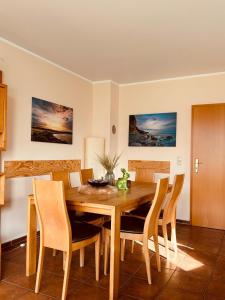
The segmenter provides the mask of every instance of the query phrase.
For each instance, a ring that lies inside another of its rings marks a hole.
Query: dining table
[[[109,295],[109,299],[112,300],[118,299],[120,262],[120,222],[121,214],[127,211],[134,209],[139,205],[150,201],[154,198],[156,187],[156,183],[132,182],[130,188],[127,190],[122,190],[109,194],[95,194],[97,193],[90,194],[80,193],[78,188],[72,188],[65,190],[65,197],[68,209],[69,210],[73,210],[81,212],[87,212],[101,214],[111,217],[111,233],[110,252]],[[26,275],[30,276],[36,273],[37,259],[37,217],[34,199],[33,195],[28,195],[28,222],[26,258]]]

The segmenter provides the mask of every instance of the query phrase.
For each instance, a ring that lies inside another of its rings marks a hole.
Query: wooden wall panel
[[[4,171],[6,178],[23,177],[37,176],[40,175],[48,174],[53,171],[56,171],[67,170],[71,172],[79,172],[81,168],[81,161],[79,160],[26,160],[24,161],[5,161],[4,164]]]
[[[140,160],[129,160],[128,163],[128,170],[131,171],[136,171],[136,169],[147,169],[152,170],[153,173],[170,173],[170,161],[158,161]]]

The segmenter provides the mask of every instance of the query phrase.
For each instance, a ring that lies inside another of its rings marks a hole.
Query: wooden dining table
[[[127,190],[118,192],[111,194],[85,194],[79,193],[78,188],[72,188],[65,191],[65,197],[68,209],[83,212],[88,212],[106,215],[111,217],[111,240],[110,263],[109,297],[110,300],[118,299],[119,283],[120,255],[120,218],[122,213],[135,208],[139,205],[153,199],[156,189],[156,183],[148,183],[132,182],[131,187]],[[30,276],[36,273],[37,253],[37,217],[33,195],[28,195],[28,223],[27,242],[26,265],[26,275]]]

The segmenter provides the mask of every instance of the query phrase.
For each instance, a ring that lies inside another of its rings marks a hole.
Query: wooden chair
[[[87,169],[81,169],[80,172],[80,180],[82,185],[86,184],[89,182],[87,181],[94,178],[94,176],[93,169],[91,168]]]
[[[68,171],[62,170],[64,171],[55,171],[50,173],[51,179],[51,180],[56,181],[62,181],[64,186],[64,190],[70,189],[71,187],[70,176]],[[53,256],[56,256],[56,249],[53,249]],[[71,216],[72,217],[70,218],[75,217],[71,214],[75,212],[70,212]],[[83,261],[82,254],[80,260]]]
[[[69,215],[71,223],[79,221],[79,222],[83,222],[88,223],[93,225],[97,225],[102,226],[105,220],[103,215],[91,213],[77,213],[74,211],[69,211]],[[51,179],[55,181],[62,181],[64,185],[64,189],[66,190],[71,188],[70,174],[68,171],[64,170],[62,171],[57,171],[51,172]],[[80,267],[84,267],[84,255],[85,257],[84,249],[80,249]],[[53,256],[57,255],[56,254],[56,250],[54,248],[53,252]],[[91,168],[92,172],[93,174],[93,171]]]
[[[151,285],[150,259],[150,255],[148,247],[148,240],[153,237],[155,247],[157,264],[158,271],[162,270],[161,269],[158,240],[158,222],[160,211],[168,189],[168,178],[163,178],[158,181],[157,187],[154,199],[151,207],[145,220],[132,216],[121,216],[121,222],[120,237],[122,241],[122,249],[121,253],[124,253],[125,240],[137,241],[142,242],[143,252],[145,259],[148,282]],[[108,267],[109,245],[111,224],[110,220],[104,224],[105,244],[104,270],[106,276]]]
[[[78,216],[77,215],[77,220],[81,221],[82,222],[86,222],[92,224],[101,226],[104,222],[105,221],[104,216],[100,214],[87,213],[83,213]],[[89,179],[93,179],[94,177],[93,169],[91,168],[87,169],[81,169],[80,172],[80,178],[81,184],[87,184]]]
[[[166,255],[167,258],[169,253],[168,242],[167,225],[171,223],[171,241],[175,252],[177,252],[176,228],[176,209],[179,198],[180,195],[183,187],[184,179],[184,174],[180,174],[175,176],[172,190],[171,195],[169,200],[168,200],[159,220],[159,225],[162,226]]]
[[[166,254],[166,257],[168,257],[169,251],[168,242],[167,225],[171,223],[171,241],[175,252],[177,252],[176,230],[176,209],[180,194],[181,193],[184,181],[184,174],[180,174],[175,176],[173,185],[171,193],[169,198],[166,203],[164,208],[161,212],[160,214],[159,225],[162,226],[163,235]],[[151,205],[152,204],[148,204],[148,205],[140,207],[130,212],[130,216],[131,215],[145,219],[146,218]]]
[[[66,190],[71,188],[70,173],[67,171],[63,170],[61,171],[57,171],[51,172],[51,179],[54,181],[62,181],[64,186],[65,191]]]
[[[135,177],[135,181],[142,182],[154,182],[154,170],[146,168],[136,168]]]
[[[42,274],[44,254],[46,247],[63,251],[64,255],[64,275],[62,295],[62,300],[66,299],[71,261],[72,256],[72,252],[88,246],[90,244],[95,243],[96,280],[99,281],[99,270],[100,248],[100,234],[101,228],[89,224],[77,222],[78,223],[73,223],[71,228],[65,200],[63,183],[58,181],[40,180],[33,180],[33,188],[35,203],[40,225],[40,248],[37,275],[35,289],[35,293],[38,293],[40,289],[40,285]]]
[[[77,221],[84,222],[96,225],[100,225],[103,224],[104,220],[104,216],[99,214],[89,213],[74,214],[70,213],[70,217],[71,221]],[[57,181],[63,181],[64,186],[65,190],[69,189],[71,188],[70,175],[68,171],[58,171],[56,172],[51,172],[51,179]],[[92,174],[93,172],[93,170],[91,169],[86,169],[88,170],[92,170]]]

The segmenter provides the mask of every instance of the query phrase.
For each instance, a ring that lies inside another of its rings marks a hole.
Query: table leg
[[[28,197],[28,205],[27,226],[27,238],[26,259],[26,276],[30,276],[36,273],[37,255],[37,221],[36,210],[34,202]]]
[[[111,235],[110,264],[110,273],[109,294],[109,300],[113,300],[118,299],[119,283],[119,277],[120,257],[120,217],[121,213],[119,209],[115,207],[112,211],[111,218]]]

